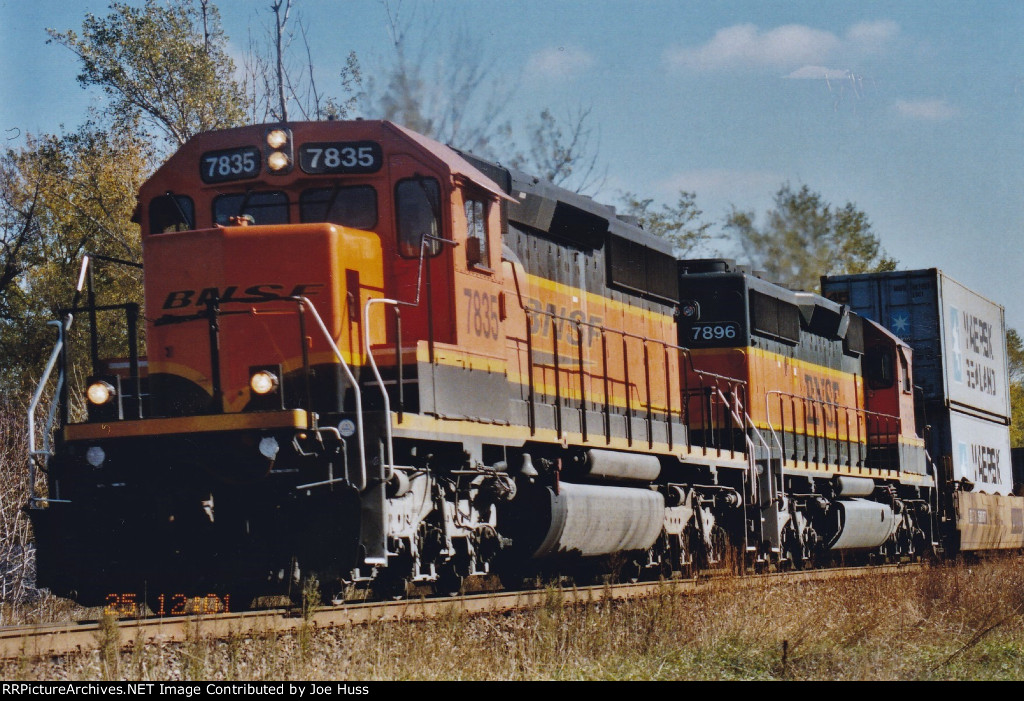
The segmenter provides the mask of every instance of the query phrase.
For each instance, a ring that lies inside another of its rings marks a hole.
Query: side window
[[[149,208],[149,216],[150,234],[157,234],[190,230],[195,228],[194,204],[190,196],[169,194],[164,196],[157,197],[150,201]]]
[[[901,347],[899,351],[900,371],[901,385],[903,393],[908,394],[912,393],[913,390],[910,376],[909,363]]]
[[[465,213],[467,224],[467,246],[466,253],[468,266],[476,265],[489,267],[490,261],[487,228],[488,202],[476,199],[465,199]]]
[[[317,222],[327,222],[366,230],[373,229],[377,223],[377,198],[375,189],[371,186],[336,187],[330,188],[305,189],[300,196],[300,221],[304,223]]]
[[[887,389],[892,387],[895,381],[893,374],[893,357],[889,350],[883,347],[873,347],[868,350],[864,358],[864,374],[871,389]]]
[[[441,233],[440,220],[440,188],[436,179],[419,177],[400,181],[397,185],[395,201],[399,252],[402,257],[411,258],[419,258],[421,243],[424,236],[440,237]],[[432,256],[440,252],[441,243],[431,240],[427,247],[428,254]]]
[[[230,225],[232,217],[248,215],[252,218],[252,223],[258,225],[289,224],[288,199],[286,193],[282,191],[252,191],[244,193],[220,195],[213,200],[214,223],[225,226]]]

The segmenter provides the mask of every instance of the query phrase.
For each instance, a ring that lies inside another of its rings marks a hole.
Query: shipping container
[[[915,384],[922,389],[924,399],[930,403],[941,402],[944,407],[1002,423],[1008,423],[1010,414],[1003,307],[971,291],[937,269],[837,276],[822,278],[822,291],[825,296],[886,327],[913,348]]]
[[[933,461],[948,468],[948,475],[958,482],[965,480],[973,484],[974,491],[987,494],[1011,494],[1014,485],[1009,440],[1010,410],[1003,307],[969,290],[937,269],[822,277],[822,294],[889,329],[912,347],[918,414],[918,431],[928,426],[926,446]]]
[[[943,454],[950,456],[953,480],[958,482],[965,479],[973,484],[973,491],[989,494],[1011,494],[1013,490],[1013,470],[1008,427],[1003,424],[986,420],[952,410],[948,414],[948,434],[944,424],[933,425],[932,431],[939,431],[938,435],[948,442],[943,447]]]

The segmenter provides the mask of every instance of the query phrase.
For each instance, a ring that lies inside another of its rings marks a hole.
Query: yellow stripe
[[[302,429],[308,426],[307,412],[302,409],[276,412],[262,412],[132,420],[101,422],[85,424],[70,424],[64,428],[64,438],[69,441],[109,439],[113,438],[217,432],[243,430],[274,429],[279,428]]]
[[[787,363],[800,369],[812,371],[839,379],[850,380],[854,380],[860,377],[859,375],[830,367],[816,364],[809,361],[782,355],[771,351],[755,347],[748,347],[740,349],[752,355],[760,356],[763,360]]]
[[[675,324],[674,318],[670,315],[644,309],[640,307],[624,303],[609,297],[534,275],[526,273],[526,284],[539,287],[559,295],[585,297],[588,304],[603,305],[610,310],[631,312],[639,316],[646,316],[658,323],[668,323]]]

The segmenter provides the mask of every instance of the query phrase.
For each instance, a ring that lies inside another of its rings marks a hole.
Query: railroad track
[[[142,644],[177,643],[198,635],[215,638],[294,632],[305,626],[316,630],[375,622],[424,620],[455,611],[468,615],[524,610],[544,606],[550,596],[548,589],[512,592],[492,592],[457,596],[341,604],[313,609],[306,618],[289,609],[122,620],[117,623],[122,648]],[[562,605],[645,598],[667,592],[684,595],[712,591],[717,586],[744,586],[767,582],[785,584],[919,571],[922,566],[917,563],[850,568],[840,568],[725,577],[713,577],[566,588],[558,590]],[[7,659],[59,656],[88,652],[97,648],[103,635],[100,622],[89,622],[0,627],[0,658]]]

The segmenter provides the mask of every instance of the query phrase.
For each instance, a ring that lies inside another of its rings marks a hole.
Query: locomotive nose
[[[313,306],[347,362],[358,364],[362,356],[360,303],[384,288],[380,241],[374,233],[327,224],[304,224],[284,226],[236,226],[178,233],[147,239],[146,258],[162,260],[147,288],[147,305],[158,312],[149,329],[150,377],[159,412],[169,416],[190,414],[311,408],[327,411],[341,410],[335,356],[318,325],[306,322],[296,298],[303,297]],[[316,397],[306,397],[305,374],[316,374]],[[313,400],[321,402],[318,407],[304,406]]]

